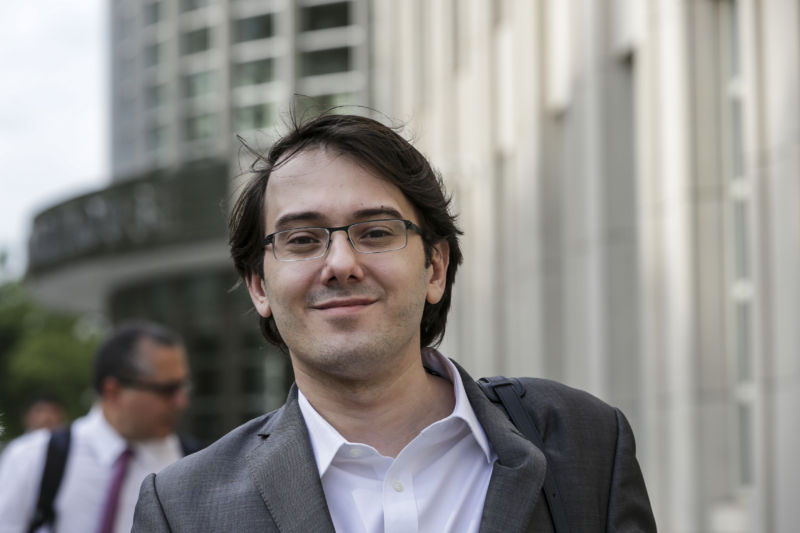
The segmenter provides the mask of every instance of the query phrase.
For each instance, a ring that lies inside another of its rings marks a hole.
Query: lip
[[[313,306],[314,310],[352,310],[354,311],[363,308],[372,304],[374,300],[367,298],[345,298],[343,299],[333,299],[324,301]]]

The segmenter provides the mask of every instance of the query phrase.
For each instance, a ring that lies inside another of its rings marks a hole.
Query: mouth
[[[353,311],[363,308],[372,304],[374,300],[367,298],[344,298],[340,299],[327,300],[313,305],[313,309],[318,310],[330,310]]]

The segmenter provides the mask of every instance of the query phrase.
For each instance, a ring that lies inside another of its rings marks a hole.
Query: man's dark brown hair
[[[450,199],[445,193],[441,178],[421,153],[393,129],[367,117],[327,113],[302,123],[294,123],[289,132],[274,143],[266,156],[258,156],[251,169],[252,175],[234,204],[229,222],[229,245],[235,266],[242,279],[247,280],[254,274],[263,278],[265,223],[265,196],[267,184],[272,171],[302,151],[324,148],[346,156],[398,187],[413,206],[419,219],[426,256],[430,260],[432,244],[445,240],[449,243],[449,258],[445,290],[438,304],[425,303],[421,325],[421,346],[434,346],[440,343],[444,334],[456,271],[463,259],[457,237],[462,233],[456,225],[455,217],[449,211]],[[275,324],[274,318],[260,318],[261,330],[266,339],[287,351],[286,346]]]

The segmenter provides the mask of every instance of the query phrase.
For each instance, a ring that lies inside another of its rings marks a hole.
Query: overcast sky
[[[0,249],[8,254],[5,272],[0,267],[0,278],[22,275],[25,266],[26,245],[34,214],[42,209],[83,192],[99,188],[108,182],[108,86],[106,0],[0,1],[0,19],[3,27],[0,33]]]

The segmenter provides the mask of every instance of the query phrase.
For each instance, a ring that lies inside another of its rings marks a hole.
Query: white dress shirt
[[[349,533],[478,532],[486,494],[496,456],[470,405],[459,374],[452,362],[434,350],[423,350],[424,364],[452,382],[456,401],[452,414],[424,429],[394,459],[382,455],[369,445],[349,442],[318,413],[300,390],[299,405],[307,426],[328,507],[336,530]]]
[[[99,406],[95,406],[88,414],[73,423],[70,449],[62,481],[54,505],[57,516],[55,528],[58,533],[93,533],[97,531],[111,477],[114,462],[126,446],[126,442],[107,422]],[[45,457],[50,433],[46,430],[38,430],[14,440],[5,449],[0,457],[0,533],[26,533],[38,498]],[[130,444],[134,451],[121,490],[114,531],[129,533],[132,526],[134,510],[141,482],[147,474],[159,471],[183,456],[179,440],[174,434],[164,439]]]

